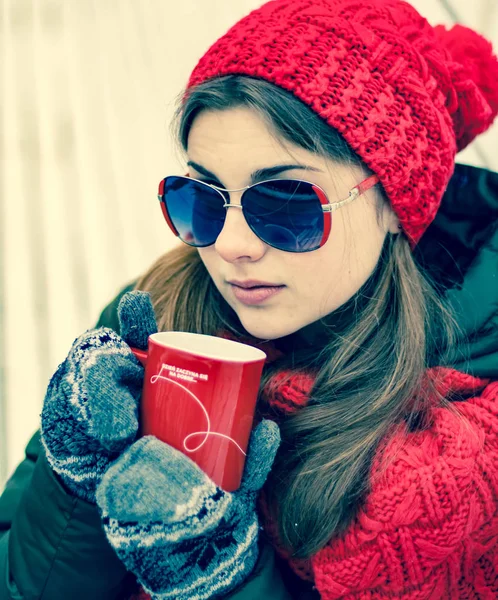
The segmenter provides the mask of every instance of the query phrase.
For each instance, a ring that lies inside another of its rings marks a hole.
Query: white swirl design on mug
[[[164,366],[162,366],[159,374],[152,376],[150,380],[151,384],[155,384],[158,379],[162,379],[178,386],[184,390],[201,408],[205,416],[207,424],[207,431],[194,432],[187,435],[183,441],[183,446],[186,452],[192,453],[198,450],[204,446],[209,435],[219,436],[227,439],[237,446],[241,453],[246,457],[246,454],[237,442],[232,438],[222,433],[211,431],[211,421],[208,413],[201,401],[193,392],[177,381],[173,379],[161,375]],[[199,435],[203,435],[204,439],[200,442],[198,446],[191,448],[187,447],[187,442],[190,438]]]

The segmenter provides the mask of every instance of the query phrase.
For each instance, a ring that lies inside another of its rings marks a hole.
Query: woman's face
[[[350,299],[372,273],[379,257],[387,231],[397,232],[398,220],[388,204],[379,200],[374,188],[333,213],[331,233],[325,245],[317,250],[305,253],[289,253],[269,246],[258,238],[248,226],[241,209],[228,209],[223,229],[213,246],[198,249],[200,257],[222,296],[234,310],[248,333],[262,339],[275,339],[292,333],[330,313]],[[190,165],[190,176],[229,189],[238,189],[251,184],[251,173],[259,169],[291,164],[301,166],[282,172],[273,178],[303,179],[318,184],[326,193],[331,203],[347,198],[349,190],[362,181],[368,174],[361,169],[340,164],[312,153],[277,137],[254,111],[244,107],[222,111],[204,111],[197,116],[190,131],[188,141],[188,159],[214,175],[209,177]],[[237,297],[237,288],[228,282],[233,281],[257,280],[283,286],[278,292],[259,304],[250,304]],[[230,192],[231,203],[239,204],[242,192]],[[383,202],[379,215],[377,202]]]

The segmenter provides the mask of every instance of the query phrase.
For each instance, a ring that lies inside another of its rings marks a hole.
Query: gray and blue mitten
[[[252,432],[242,483],[237,491],[230,493],[221,489],[187,456],[152,436],[143,437],[128,448],[107,471],[97,489],[96,497],[107,537],[120,559],[154,600],[202,600],[223,595],[235,588],[249,576],[257,561],[259,524],[256,509],[256,500],[270,470],[280,442],[280,432],[275,422],[264,420]]]
[[[103,327],[89,330],[76,339],[67,357],[54,374],[49,383],[41,415],[41,438],[49,464],[70,491],[84,500],[95,503],[95,490],[109,464],[136,439],[138,428],[138,403],[142,387],[144,369],[131,351],[130,346],[146,349],[149,335],[158,332],[155,317],[149,294],[137,290],[124,295],[118,307],[121,337],[111,329]]]

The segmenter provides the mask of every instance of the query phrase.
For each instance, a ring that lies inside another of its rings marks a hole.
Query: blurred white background
[[[168,130],[174,99],[186,83],[190,72],[204,51],[238,19],[263,2],[259,0],[65,0],[0,0],[0,129],[1,133],[0,192],[0,488],[22,457],[26,443],[38,427],[43,396],[50,377],[65,356],[75,337],[94,324],[103,308],[123,285],[138,276],[156,257],[176,243],[162,219],[156,197],[158,181],[167,174],[180,171]],[[431,23],[463,22],[486,35],[498,49],[498,0],[411,0]],[[498,169],[498,123],[460,156],[458,161]]]

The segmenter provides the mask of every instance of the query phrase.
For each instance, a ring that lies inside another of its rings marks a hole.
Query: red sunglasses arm
[[[354,188],[352,190],[356,189],[359,191],[359,195],[361,195],[378,183],[379,183],[379,178],[375,175],[373,175],[364,180]]]

